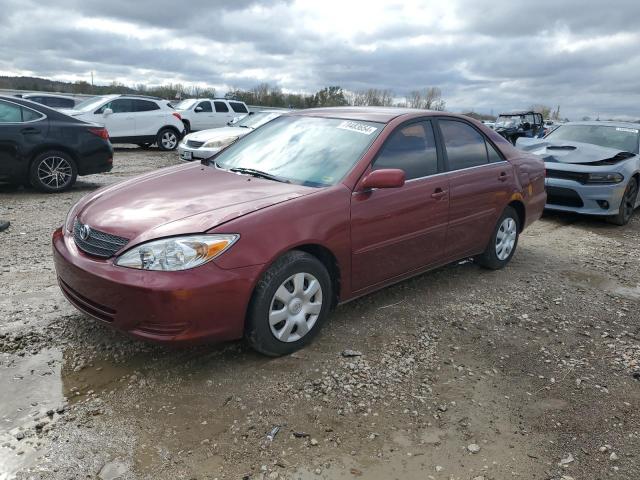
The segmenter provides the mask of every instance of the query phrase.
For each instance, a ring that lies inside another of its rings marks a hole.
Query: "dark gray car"
[[[515,147],[543,157],[546,166],[547,209],[574,212],[583,214],[605,216],[614,224],[621,225],[628,223],[635,208],[639,207],[638,188],[640,177],[639,136],[640,125],[626,122],[572,122],[560,126],[541,139],[519,138]]]

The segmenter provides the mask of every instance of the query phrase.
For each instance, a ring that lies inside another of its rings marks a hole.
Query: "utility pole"
[[[91,72],[91,91],[93,94],[94,90],[94,74],[92,70]]]

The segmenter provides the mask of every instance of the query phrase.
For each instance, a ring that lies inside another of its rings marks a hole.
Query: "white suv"
[[[219,98],[213,99],[199,98],[201,99],[187,99],[180,102],[175,107],[182,117],[185,128],[187,132],[222,127],[226,125],[231,121],[244,117],[250,111],[244,102]]]
[[[132,95],[106,95],[91,98],[77,105],[73,108],[59,111],[85,121],[102,125],[107,129],[112,143],[133,143],[143,147],[156,143],[161,150],[174,150],[184,134],[184,126],[180,114],[175,111],[166,100],[156,97]]]

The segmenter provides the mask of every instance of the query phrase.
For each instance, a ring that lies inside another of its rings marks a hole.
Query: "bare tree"
[[[446,103],[442,98],[442,94],[440,88],[436,87],[429,87],[424,89],[411,91],[406,98],[406,103],[409,108],[425,109],[432,110],[442,111],[446,108]]]

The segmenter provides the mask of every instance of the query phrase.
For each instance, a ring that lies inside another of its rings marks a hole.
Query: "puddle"
[[[628,287],[621,285],[615,281],[600,275],[588,272],[582,272],[570,271],[563,274],[569,281],[583,287],[589,287],[599,289],[621,297],[633,300],[640,300],[640,283],[634,287]]]
[[[1,354],[0,362],[0,480],[12,478],[17,471],[34,462],[38,455],[38,444],[43,441],[35,436],[35,424],[47,418],[47,411],[54,410],[65,403],[61,378],[62,353],[58,350],[46,349],[35,355],[28,354],[23,357],[10,354]],[[16,436],[21,430],[26,437],[18,441]]]

